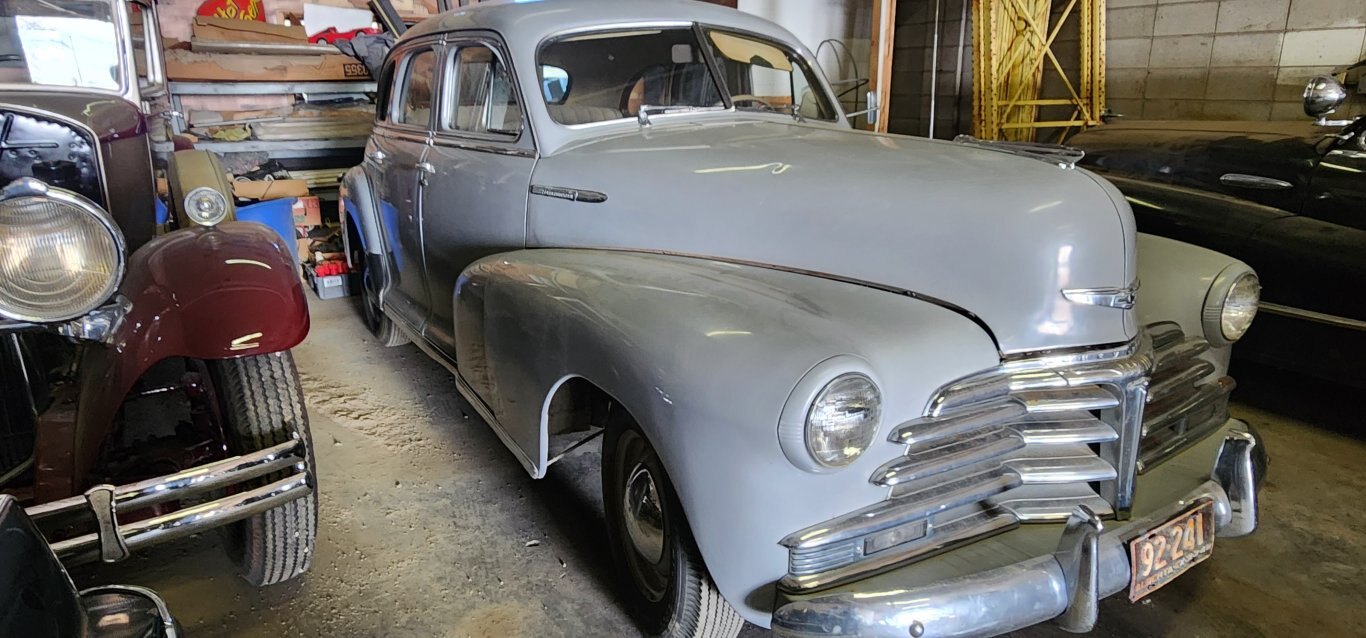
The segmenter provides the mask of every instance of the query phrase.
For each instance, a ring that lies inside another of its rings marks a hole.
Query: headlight
[[[805,374],[788,397],[779,419],[778,434],[780,446],[788,460],[800,469],[815,473],[831,472],[852,464],[871,446],[877,434],[882,412],[882,397],[871,368],[863,359],[850,355],[838,355],[819,363]]]
[[[811,455],[820,465],[830,468],[843,467],[853,462],[869,447],[877,431],[881,414],[881,397],[877,386],[867,377],[861,374],[845,374],[830,382],[817,397],[807,414],[805,432],[806,446]]]
[[[1252,323],[1258,308],[1261,287],[1257,276],[1242,266],[1232,267],[1219,275],[1208,293],[1202,315],[1206,339],[1216,346],[1230,345],[1240,339],[1246,332]]]
[[[63,321],[84,315],[106,301],[117,289],[124,269],[124,244],[122,235],[107,214],[87,198],[59,189],[50,190],[42,181],[22,177],[0,191],[0,315],[17,320],[35,322]]]
[[[195,189],[186,195],[184,202],[184,210],[191,221],[202,226],[214,226],[223,220],[228,212],[228,203],[225,197],[218,191],[211,187],[203,186]]]

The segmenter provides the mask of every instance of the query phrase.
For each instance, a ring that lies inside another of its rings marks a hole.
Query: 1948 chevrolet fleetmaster
[[[760,18],[691,1],[546,0],[459,8],[414,27],[399,41],[382,68],[377,123],[364,163],[343,180],[343,215],[363,250],[366,321],[384,344],[414,342],[455,374],[457,387],[535,478],[576,444],[603,433],[602,480],[610,540],[637,622],[652,636],[731,636],[745,619],[786,636],[985,636],[1053,619],[1073,632],[1093,627],[1100,598],[1124,591],[1139,599],[1211,554],[1212,542],[1253,532],[1266,455],[1254,430],[1228,415],[1227,356],[1255,315],[1259,283],[1246,264],[1205,249],[1137,233],[1125,198],[1061,149],[929,141],[852,130],[810,53],[788,32]]]

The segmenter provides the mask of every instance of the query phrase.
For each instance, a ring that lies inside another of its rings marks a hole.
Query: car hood
[[[1063,297],[1062,289],[1128,287],[1136,278],[1133,214],[1116,189],[1086,171],[967,145],[757,119],[740,121],[675,123],[610,135],[541,158],[536,167],[528,210],[529,247],[590,247],[663,252],[761,264],[872,284],[923,296],[976,316],[987,326],[1003,354],[1121,342],[1136,336],[1133,311],[1071,302]],[[570,193],[537,186],[605,193],[605,202],[563,199]]]

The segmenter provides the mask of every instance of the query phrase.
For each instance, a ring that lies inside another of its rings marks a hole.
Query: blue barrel
[[[240,221],[251,221],[263,224],[275,230],[280,236],[289,252],[297,254],[296,245],[296,237],[292,209],[297,198],[282,198],[239,207],[236,210],[236,218]]]

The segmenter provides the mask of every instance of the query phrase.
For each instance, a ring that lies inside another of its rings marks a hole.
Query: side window
[[[521,132],[522,118],[513,85],[504,65],[490,48],[480,45],[468,45],[459,49],[454,59],[452,76],[454,80],[453,105],[445,116],[444,129],[464,132],[515,136]]]
[[[390,108],[396,97],[397,85],[394,78],[396,65],[393,59],[389,59],[384,65],[380,73],[380,78],[377,85],[376,102],[376,115],[378,121],[390,121]]]
[[[435,52],[428,48],[413,55],[404,69],[400,95],[396,102],[397,107],[393,114],[394,123],[425,127],[429,125],[433,102],[436,62]]]

